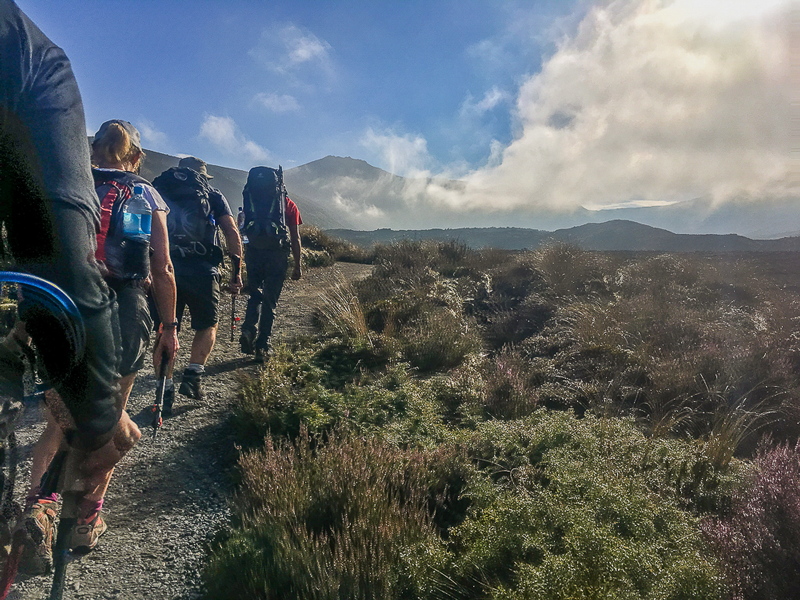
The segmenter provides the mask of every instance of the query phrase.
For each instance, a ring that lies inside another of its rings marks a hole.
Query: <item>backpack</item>
[[[251,247],[263,249],[289,249],[289,232],[286,223],[286,190],[284,186],[282,166],[276,170],[268,167],[254,167],[249,171],[247,181],[243,191],[243,203],[245,218],[244,232],[247,236]]]
[[[167,224],[170,243],[170,252],[173,258],[177,256],[202,258],[217,265],[222,261],[223,252],[218,243],[217,226],[213,216],[210,199],[213,194],[219,194],[207,182],[205,177],[192,169],[187,168],[173,167],[164,172],[153,180],[153,185],[163,197],[170,210],[167,216]]]
[[[129,172],[92,168],[95,185],[95,189],[100,200],[100,229],[97,233],[97,247],[95,255],[96,259],[104,263],[108,269],[110,278],[122,279],[124,274],[127,270],[126,250],[122,224],[124,204],[133,196],[133,189],[136,184],[149,184],[148,180]],[[148,272],[136,273],[135,279],[143,279],[148,276]],[[143,264],[139,270],[144,270]]]

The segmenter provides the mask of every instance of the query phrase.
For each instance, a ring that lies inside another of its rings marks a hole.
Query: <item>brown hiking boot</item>
[[[39,500],[26,510],[16,527],[16,531],[22,530],[24,532],[23,547],[19,568],[20,572],[31,575],[37,575],[49,572],[53,565],[52,549],[54,526],[56,515],[56,503],[49,500]]]
[[[71,532],[70,547],[74,553],[87,553],[96,547],[100,536],[107,530],[107,526],[99,510],[92,519],[78,519]]]

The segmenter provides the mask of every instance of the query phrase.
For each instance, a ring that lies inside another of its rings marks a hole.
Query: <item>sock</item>
[[[59,498],[59,494],[55,493],[48,495],[42,495],[39,485],[31,490],[30,494],[26,498],[26,505],[31,506],[40,500],[52,502],[58,502]]]
[[[193,363],[191,363],[187,366],[186,371],[192,371],[199,375],[203,374],[205,370],[205,368],[203,364]]]
[[[80,502],[79,510],[80,518],[86,522],[91,521],[102,508],[104,500],[105,499],[95,500],[83,498]]]
[[[165,380],[165,391],[174,390],[174,383],[173,379],[170,378]]]

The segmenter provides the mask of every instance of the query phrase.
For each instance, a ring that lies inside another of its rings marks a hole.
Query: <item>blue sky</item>
[[[800,189],[792,156],[791,0],[432,0],[315,1],[19,0],[20,7],[70,56],[83,94],[90,134],[107,118],[127,118],[139,127],[147,148],[174,154],[195,154],[214,164],[246,169],[257,164],[297,166],[330,154],[360,158],[393,173],[425,182],[427,177],[457,178],[465,184],[457,190],[433,183],[412,186],[401,206],[384,207],[359,197],[341,198],[342,205],[364,217],[366,225],[387,226],[404,210],[426,206],[440,213],[493,210],[509,216],[516,211],[570,211],[578,208],[661,204],[702,197],[719,204],[733,200],[755,202],[797,196]]]
[[[522,78],[540,69],[542,53],[553,52],[552,29],[559,19],[572,14],[573,1],[499,2],[486,0],[382,1],[207,1],[139,0],[135,2],[84,0],[20,0],[19,5],[71,58],[83,95],[90,131],[108,118],[126,118],[141,127],[149,147],[171,153],[194,153],[220,165],[247,168],[260,159],[295,166],[331,154],[358,157],[387,168],[392,166],[364,139],[369,131],[425,138],[433,167],[462,162],[478,166],[488,158],[492,139],[508,144],[512,136],[513,120],[510,109]],[[233,127],[232,142],[226,147],[224,135]]]

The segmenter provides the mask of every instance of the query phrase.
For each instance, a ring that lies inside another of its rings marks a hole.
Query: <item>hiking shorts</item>
[[[146,293],[140,282],[130,282],[119,285],[111,285],[116,293],[120,327],[122,356],[119,371],[122,377],[137,372],[143,368],[148,351],[150,340],[150,333],[153,327],[153,321],[151,316]]]
[[[176,313],[178,321],[181,322],[184,308],[188,306],[191,317],[191,327],[195,330],[202,330],[216,325],[219,319],[218,310],[221,277],[217,268],[209,262],[195,258],[173,260],[177,290],[177,296]]]

